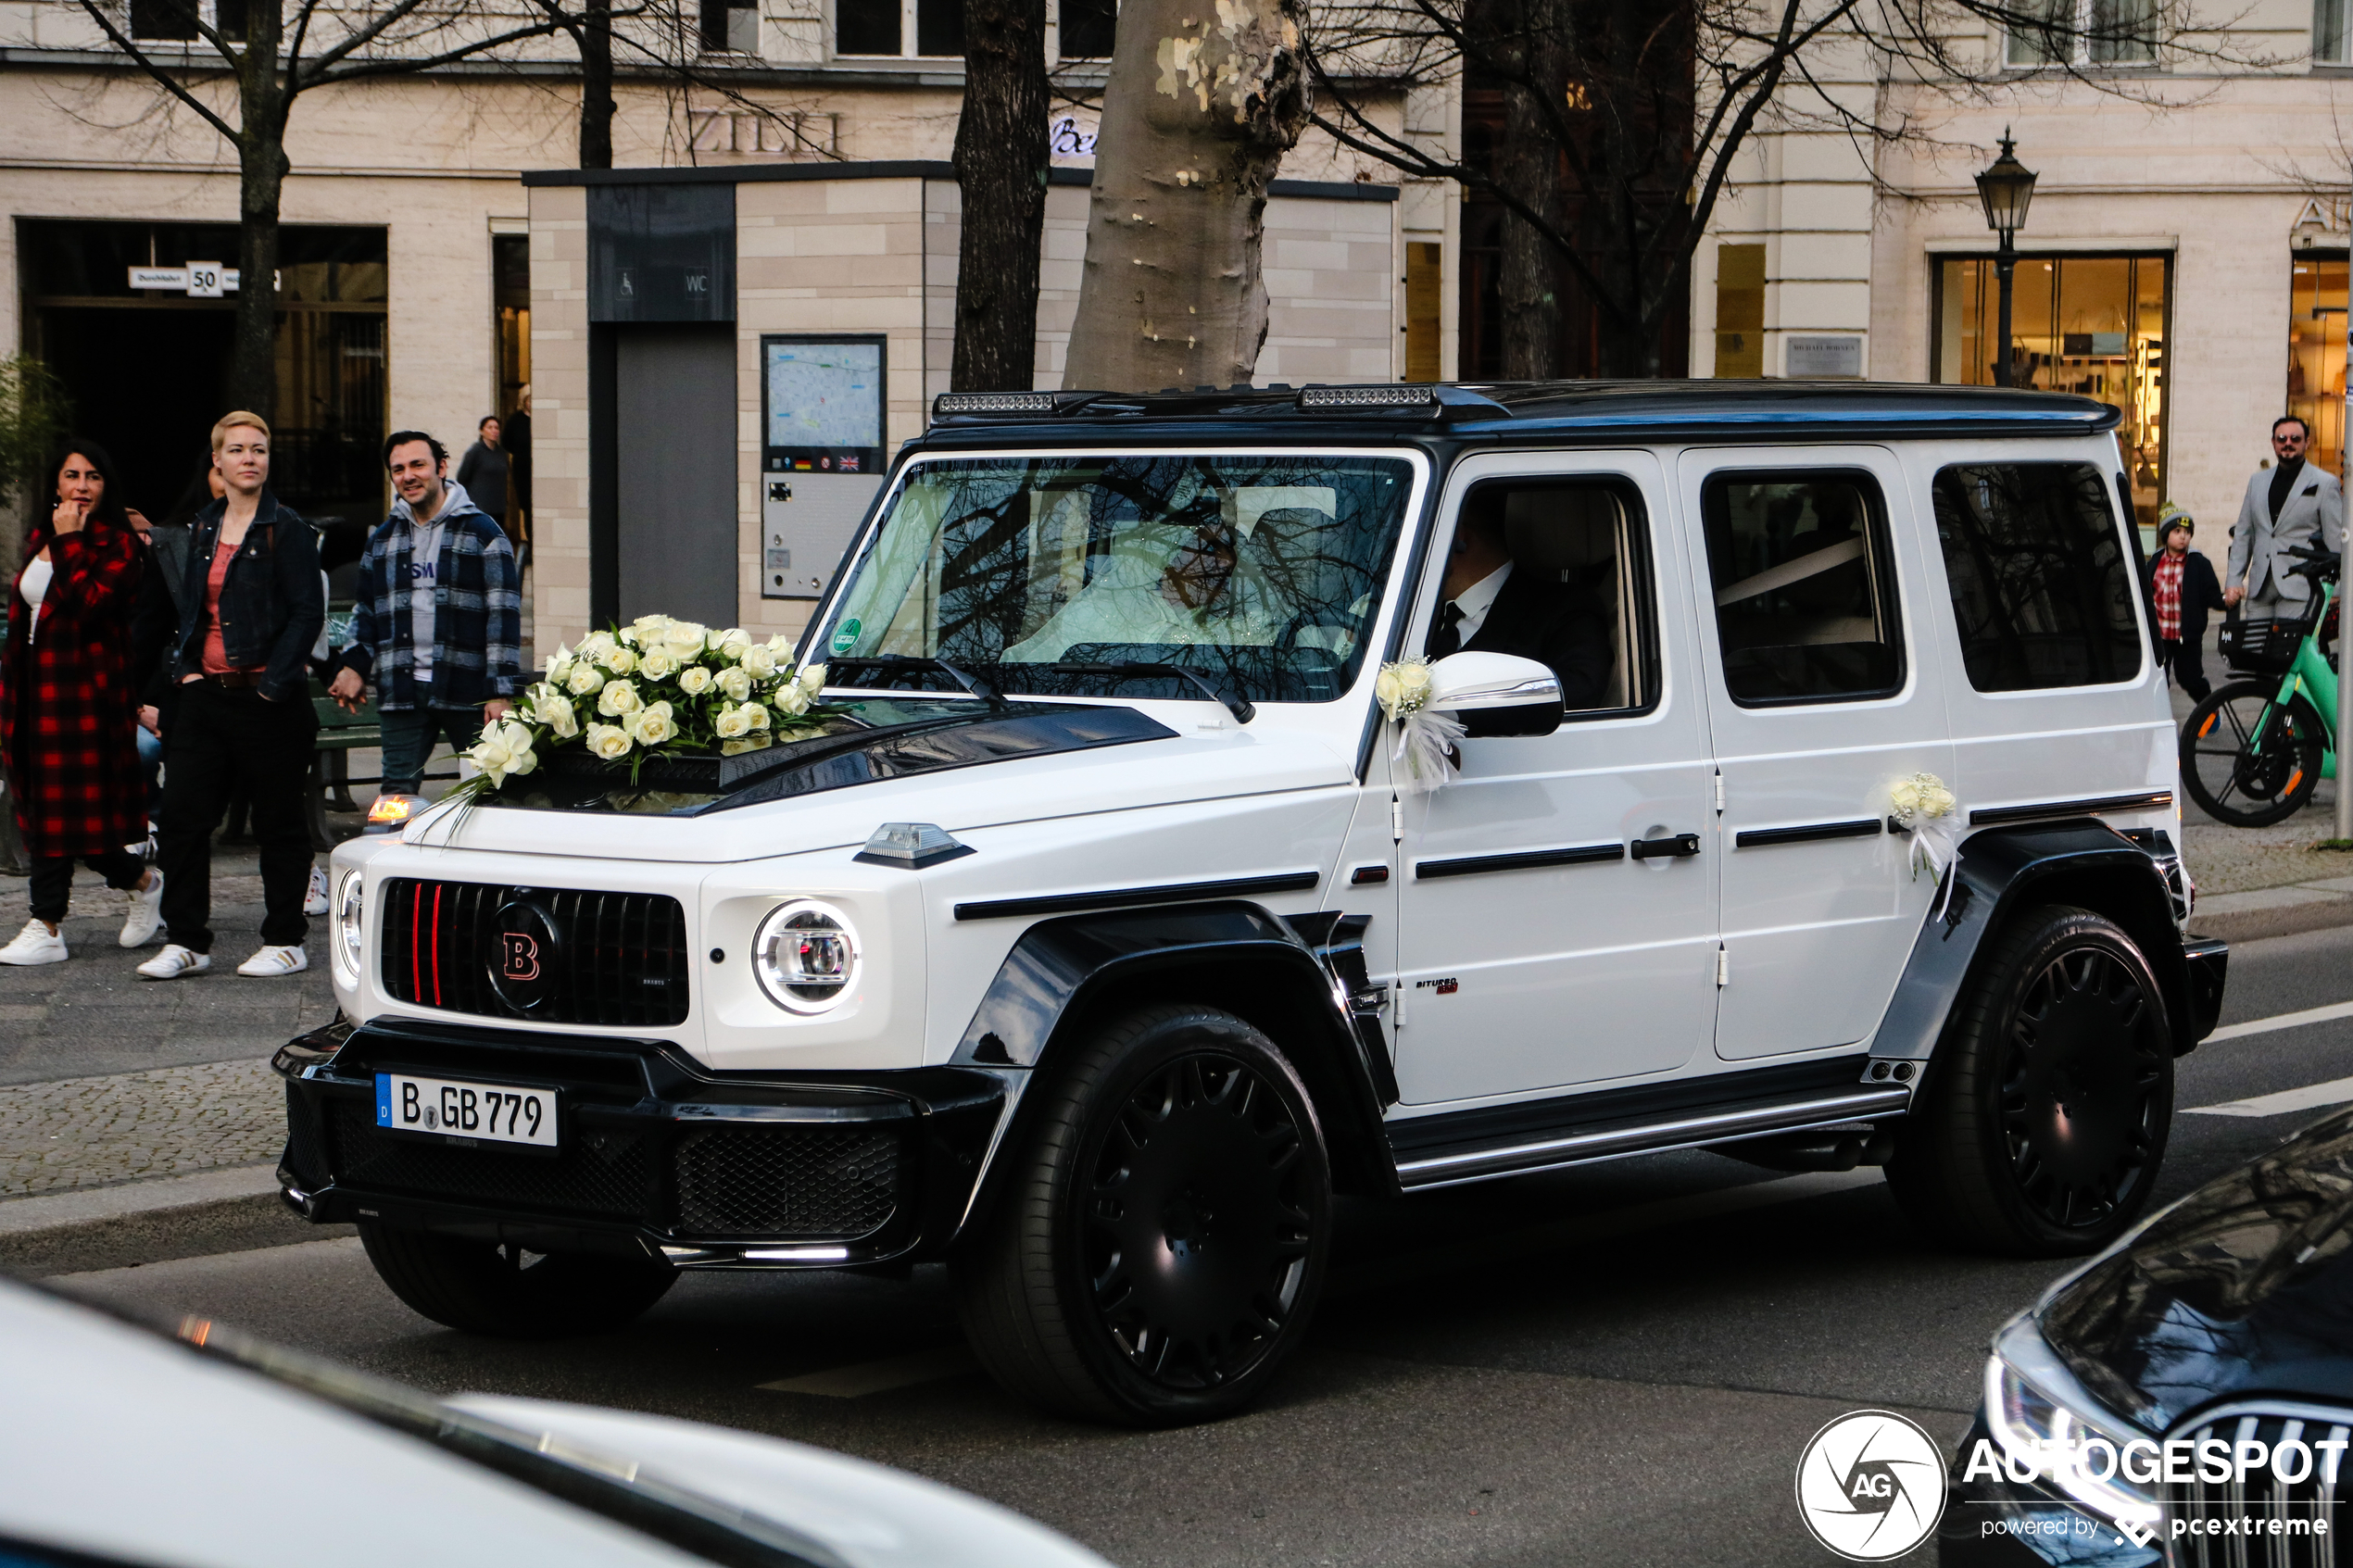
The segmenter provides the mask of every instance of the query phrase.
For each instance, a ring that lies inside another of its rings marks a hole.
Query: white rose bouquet
[[[749,752],[820,734],[837,710],[817,703],[826,677],[824,665],[792,666],[790,641],[780,636],[759,643],[739,628],[714,629],[654,614],[584,637],[576,647],[559,647],[505,719],[486,727],[469,757],[479,775],[461,794],[494,794],[510,778],[530,773],[554,750],[575,746],[600,761],[635,767],[647,759]]]
[[[1940,879],[1957,853],[1957,797],[1939,776],[1922,771],[1898,778],[1889,787],[1889,825],[1893,832],[1911,837],[1908,861],[1913,880],[1925,869]]]
[[[1393,759],[1403,762],[1402,784],[1409,790],[1428,790],[1445,781],[1450,767],[1458,766],[1455,745],[1467,732],[1459,721],[1428,709],[1435,684],[1428,661],[1416,658],[1383,664],[1376,675],[1375,695],[1388,719],[1400,727]]]

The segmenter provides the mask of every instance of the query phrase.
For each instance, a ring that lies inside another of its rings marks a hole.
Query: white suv
[[[1908,1213],[1960,1245],[2052,1255],[2103,1246],[2147,1204],[2168,1138],[2173,1061],[2213,1026],[2225,951],[2186,936],[2171,710],[2152,657],[2110,408],[2077,398],[1929,387],[1712,383],[948,397],[898,462],[802,646],[850,715],[822,738],[642,776],[547,767],[465,815],[443,809],[336,853],[332,947],[341,1021],[288,1046],[287,1199],[317,1221],[358,1221],[379,1273],[412,1307],[453,1327],[525,1336],[606,1327],[645,1310],[683,1269],[953,1267],[971,1342],[1008,1387],[1066,1412],[1150,1424],[1224,1414],[1255,1397],[1304,1331],[1328,1267],[1335,1192],[1394,1194],[1668,1148],[1705,1147],[1780,1170],[1882,1165]],[[1384,668],[1428,653],[1431,704],[1392,718]],[[1449,713],[1468,728],[1431,775],[1398,742]]]

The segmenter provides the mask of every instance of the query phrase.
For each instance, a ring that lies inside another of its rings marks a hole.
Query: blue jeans
[[[383,777],[381,794],[421,794],[428,759],[437,741],[445,737],[455,751],[466,752],[481,738],[482,716],[480,708],[439,709],[421,706],[413,709],[381,711]]]
[[[147,814],[152,818],[157,816],[160,809],[161,792],[159,774],[164,755],[164,747],[161,739],[142,726],[133,726],[139,762],[147,783]]]

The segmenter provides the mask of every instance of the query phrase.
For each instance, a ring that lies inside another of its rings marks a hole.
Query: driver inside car
[[[1506,490],[1491,487],[1474,491],[1465,505],[1449,556],[1441,590],[1444,596],[1427,643],[1427,655],[1434,660],[1459,651],[1497,652],[1535,659],[1553,670],[1559,681],[1567,711],[1603,707],[1614,662],[1608,617],[1591,591],[1576,583],[1547,580],[1533,571],[1517,571],[1505,535]]]
[[[1048,663],[1064,659],[1067,649],[1082,645],[1270,646],[1277,626],[1263,609],[1266,596],[1246,571],[1238,571],[1242,550],[1232,527],[1216,519],[1140,526],[1119,534],[1095,579],[1028,637],[1008,646],[1001,657],[1006,662]]]

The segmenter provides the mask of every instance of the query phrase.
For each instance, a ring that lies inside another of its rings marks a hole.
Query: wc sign
[[[192,261],[182,267],[130,267],[129,284],[133,290],[180,292],[193,298],[218,298],[239,289],[240,270],[227,268],[216,261]]]

